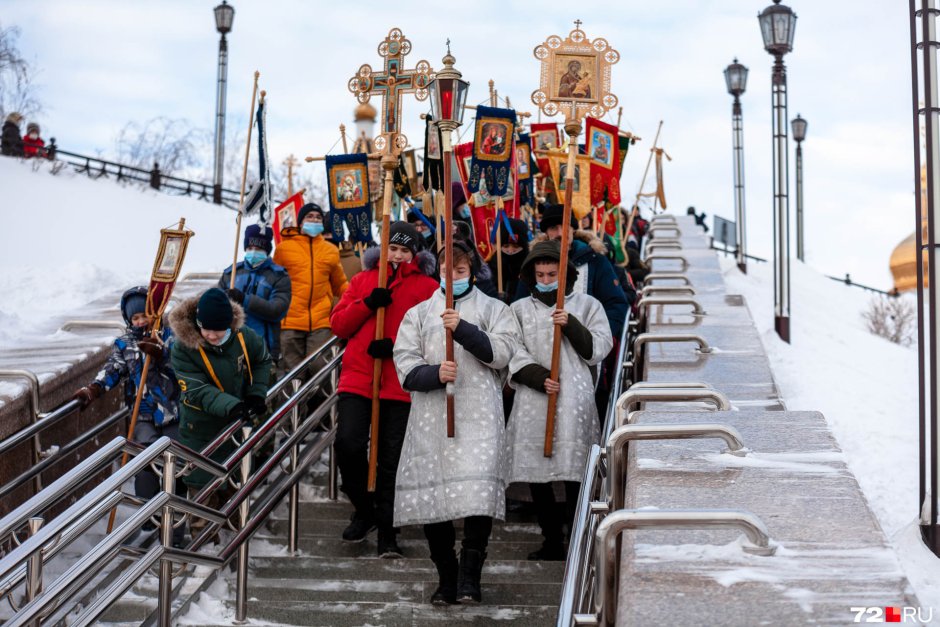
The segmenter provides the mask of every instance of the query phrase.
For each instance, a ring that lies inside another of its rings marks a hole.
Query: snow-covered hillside
[[[744,295],[770,360],[772,369],[788,410],[820,410],[825,416],[861,488],[888,537],[892,540],[922,605],[940,608],[940,562],[919,542],[918,514],[918,391],[916,347],[902,347],[869,333],[861,316],[876,295],[830,279],[802,263],[794,261],[791,267],[791,344],[783,343],[773,330],[773,277],[771,264],[749,263],[747,276],[740,273],[732,259],[721,259],[728,292]]]
[[[45,324],[52,316],[71,311],[94,299],[125,289],[148,281],[159,241],[159,229],[177,224],[181,216],[186,218],[186,226],[194,231],[182,272],[219,271],[231,263],[235,231],[235,214],[231,210],[191,198],[174,196],[135,184],[122,185],[110,180],[91,180],[84,174],[74,174],[70,168],[53,175],[47,162],[0,158],[0,188],[2,212],[0,277],[0,348],[19,342],[24,335],[53,333]]]

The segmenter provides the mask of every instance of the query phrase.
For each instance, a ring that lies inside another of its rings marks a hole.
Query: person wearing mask
[[[263,225],[250,225],[245,229],[244,244],[244,260],[235,265],[235,279],[234,288],[230,288],[232,270],[231,266],[224,271],[217,286],[226,291],[232,301],[241,305],[246,315],[246,325],[262,337],[275,362],[280,359],[280,326],[291,302],[291,280],[286,270],[273,262],[270,256],[272,250],[273,230]]]
[[[331,315],[331,328],[335,335],[348,341],[338,385],[338,426],[335,449],[342,480],[342,489],[355,507],[351,522],[341,534],[344,542],[361,542],[369,532],[378,525],[378,556],[386,558],[402,557],[402,552],[397,543],[397,530],[393,525],[395,480],[411,404],[410,394],[402,390],[392,359],[394,345],[401,322],[407,311],[430,297],[440,287],[435,275],[435,259],[431,253],[424,250],[421,236],[411,224],[399,221],[390,226],[386,288],[378,288],[380,252],[378,247],[368,249],[364,258],[366,268],[354,277]],[[383,360],[379,384],[379,419],[377,481],[374,494],[367,491],[368,461],[375,359]],[[375,340],[378,308],[384,308],[383,340]]]
[[[27,133],[23,138],[24,156],[28,158],[37,157],[46,157],[45,141],[40,137],[40,128],[38,124],[34,122],[30,122],[27,126]]]
[[[317,204],[309,203],[302,207],[298,215],[298,227],[289,227],[282,230],[282,239],[274,253],[274,262],[287,270],[291,283],[291,301],[286,318],[281,322],[282,371],[289,371],[329,340],[331,336],[329,318],[334,303],[348,287],[347,279],[342,267],[338,249],[323,238],[325,212]],[[328,360],[325,354],[315,367],[322,367]]]
[[[529,249],[528,232],[527,226],[523,221],[515,219],[507,219],[511,230],[507,229],[505,221],[500,223],[500,240],[501,246],[498,252],[502,259],[502,281],[503,293],[498,296],[508,304],[517,291],[519,279],[519,273]],[[493,254],[487,263],[493,277],[498,277],[499,263],[497,259],[497,254]]]

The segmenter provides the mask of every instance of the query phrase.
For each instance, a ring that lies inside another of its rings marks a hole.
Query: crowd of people
[[[25,135],[21,133],[21,124],[24,118],[20,113],[12,112],[6,116],[0,135],[0,154],[6,156],[32,158],[37,157],[51,157],[45,146],[45,141],[41,138],[39,124],[35,122],[28,122]]]
[[[481,574],[494,519],[504,519],[509,484],[527,485],[543,536],[542,547],[527,556],[530,560],[563,560],[586,455],[598,438],[619,338],[647,270],[638,251],[647,223],[637,218],[627,238],[625,263],[618,265],[612,239],[573,219],[564,225],[562,205],[540,206],[535,233],[520,219],[502,223],[501,245],[487,261],[479,253],[460,198],[454,209],[454,243],[451,267],[447,267],[430,222],[415,208],[389,228],[385,287],[380,287],[380,248],[372,245],[349,267],[350,247],[333,242],[324,226],[330,216],[316,204],[308,203],[298,213],[297,227],[286,228],[276,249],[270,227],[250,224],[244,232],[244,259],[224,271],[217,286],[175,306],[159,334],[145,312],[146,287],[131,288],[119,303],[129,330],[114,341],[110,357],[93,382],[74,393],[82,408],[120,384],[130,408],[141,385],[145,357],[151,360],[133,439],[146,444],[165,434],[199,451],[235,420],[257,424],[270,414],[266,394],[278,375],[289,371],[335,336],[346,344],[337,389],[338,422],[335,449],[342,487],[352,506],[350,522],[341,534],[344,542],[362,542],[377,528],[377,554],[388,559],[404,556],[396,538],[402,526],[421,525],[440,581],[430,601],[438,605],[481,602]],[[379,417],[376,487],[367,489],[373,393],[377,388]],[[553,456],[542,455],[549,395],[558,395]],[[139,497],[148,498],[159,490],[156,474],[142,473],[135,486]],[[563,335],[558,377],[551,378],[552,339],[557,326]],[[207,484],[208,475],[194,470],[183,479],[193,495]],[[562,235],[569,229],[566,283],[559,286]],[[455,399],[455,435],[448,438],[445,419],[449,394]],[[444,288],[448,275],[453,284],[454,304],[448,308]],[[210,455],[221,462],[231,451],[227,442]],[[445,353],[445,336],[450,331],[455,342],[452,359]],[[559,288],[565,291],[564,309],[555,308]],[[459,551],[455,522],[464,520]],[[382,320],[381,339],[375,340],[378,321]]]

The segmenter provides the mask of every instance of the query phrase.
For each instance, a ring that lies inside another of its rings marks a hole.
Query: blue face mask
[[[224,336],[218,342],[214,344],[210,342],[213,346],[221,346],[227,342],[230,338],[232,333],[231,329],[227,329]]]
[[[318,223],[304,222],[301,227],[303,232],[311,237],[315,237],[322,234],[324,230],[324,227],[322,223]]]
[[[267,257],[267,252],[255,250],[245,251],[244,259],[250,266],[254,267],[260,265]]]
[[[543,293],[547,293],[558,289],[558,280],[548,284],[544,284],[536,282],[535,286],[538,291]]]
[[[470,289],[470,277],[453,281],[453,293],[456,295],[462,295]],[[446,290],[446,280],[443,278],[440,279],[441,290]]]
[[[471,211],[469,207],[470,206],[465,205],[461,207],[460,212],[460,216],[465,219],[469,219],[471,216]]]

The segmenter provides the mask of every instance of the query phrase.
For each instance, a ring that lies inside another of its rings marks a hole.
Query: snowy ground
[[[772,369],[788,409],[822,411],[879,522],[894,545],[923,607],[940,608],[940,562],[920,543],[918,524],[918,387],[916,347],[902,347],[868,333],[861,315],[875,295],[830,279],[802,263],[792,262],[791,344],[783,343],[773,330],[773,277],[771,264],[749,263],[747,276],[740,273],[731,258],[720,259],[728,291],[744,295],[770,360]]]

